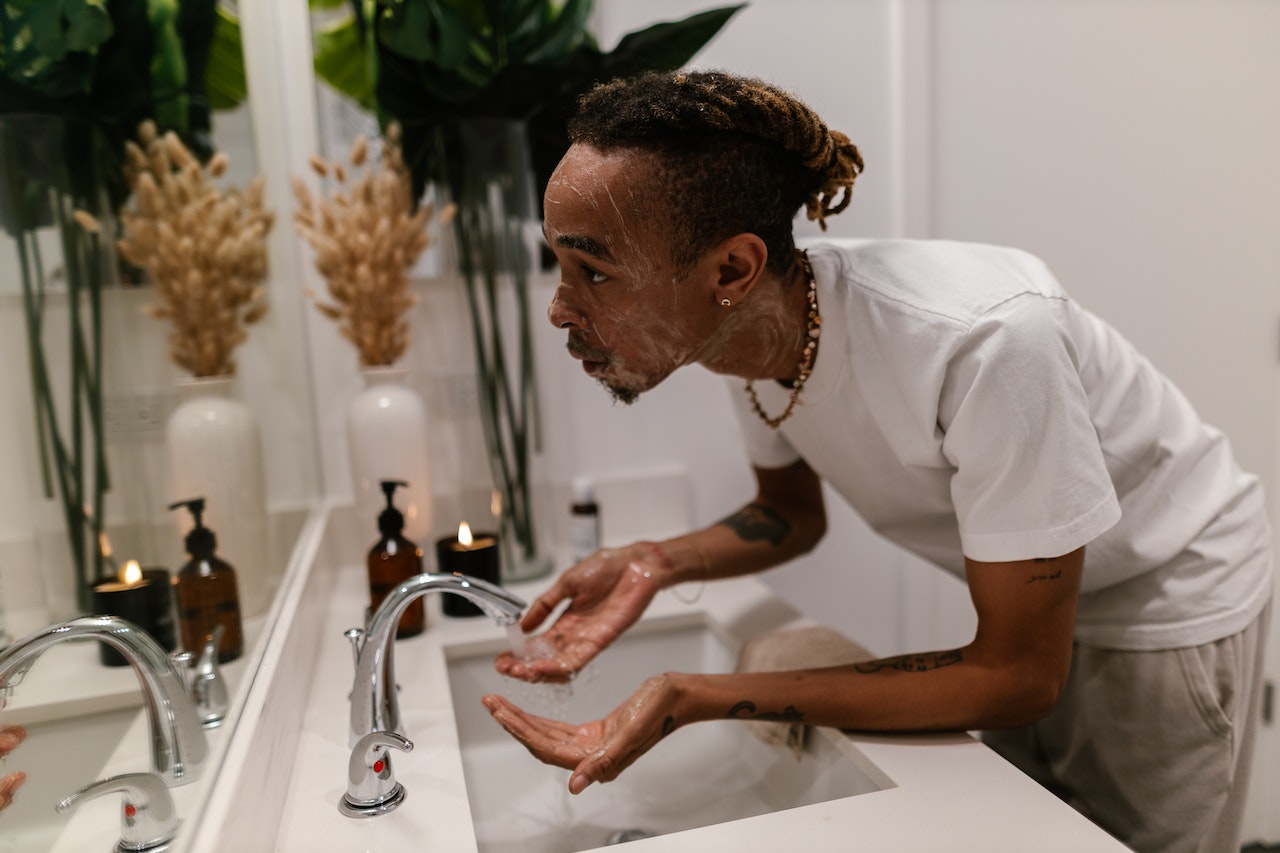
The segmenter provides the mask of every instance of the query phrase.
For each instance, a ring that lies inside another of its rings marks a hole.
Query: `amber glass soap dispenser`
[[[218,649],[218,662],[225,663],[240,657],[243,651],[243,633],[236,575],[233,567],[215,554],[216,538],[213,531],[203,526],[201,518],[206,505],[203,497],[174,503],[169,508],[187,507],[194,517],[194,527],[185,538],[185,546],[189,559],[179,572],[176,585],[177,607],[182,644],[185,650],[198,653],[218,625],[224,626]]]
[[[422,553],[419,547],[403,536],[404,516],[393,504],[393,495],[396,487],[408,485],[402,481],[383,480],[380,484],[386,498],[386,506],[379,515],[378,524],[380,538],[367,555],[367,566],[372,612],[376,611],[389,592],[402,582],[423,572]],[[396,638],[412,637],[425,630],[425,611],[423,599],[419,597],[406,608],[397,628]]]

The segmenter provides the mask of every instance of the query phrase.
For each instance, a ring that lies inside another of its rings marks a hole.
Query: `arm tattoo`
[[[1062,570],[1058,569],[1056,572],[1036,575],[1029,577],[1026,582],[1028,584],[1038,581],[1048,581],[1060,579],[1062,576]]]
[[[726,715],[726,719],[748,719],[787,722],[803,722],[804,714],[789,704],[782,712],[764,712],[756,713],[756,705],[748,700],[743,700],[732,706]]]
[[[780,546],[791,530],[791,526],[787,519],[771,508],[758,502],[753,502],[717,523],[730,527],[745,542],[764,540],[775,546]]]
[[[858,673],[871,674],[887,670],[893,670],[901,672],[922,672],[937,669],[960,662],[964,658],[960,649],[947,651],[918,654],[912,654],[855,664],[854,668]]]

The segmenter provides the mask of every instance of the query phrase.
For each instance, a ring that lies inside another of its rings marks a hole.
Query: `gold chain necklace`
[[[788,404],[783,412],[777,417],[770,417],[764,410],[759,400],[751,380],[746,381],[745,387],[754,411],[770,428],[776,429],[790,417],[799,402],[802,390],[811,373],[816,353],[822,320],[818,309],[815,277],[806,251],[799,251],[799,257],[808,287],[808,314],[804,347],[799,365],[798,376],[792,388]]]

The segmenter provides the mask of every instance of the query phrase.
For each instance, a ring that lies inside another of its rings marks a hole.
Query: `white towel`
[[[736,672],[772,672],[835,666],[874,659],[874,654],[834,629],[820,625],[805,625],[797,627],[785,627],[761,634],[745,642],[739,653]],[[786,746],[799,761],[802,756],[809,726],[799,722],[752,720],[746,722],[754,735],[767,744]]]

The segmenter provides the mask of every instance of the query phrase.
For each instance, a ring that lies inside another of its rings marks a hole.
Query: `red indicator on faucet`
[[[379,774],[384,770],[385,764],[383,760],[379,759],[373,764],[372,768],[374,772]]]
[[[124,813],[125,817],[130,818],[134,817],[136,814],[136,807],[132,804],[126,803],[124,807]]]

